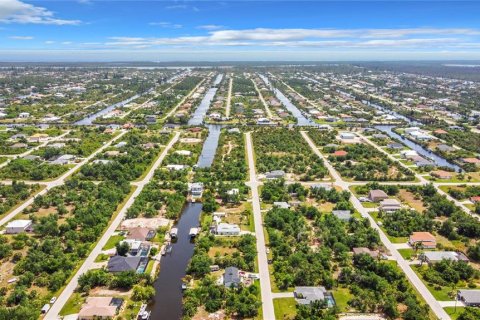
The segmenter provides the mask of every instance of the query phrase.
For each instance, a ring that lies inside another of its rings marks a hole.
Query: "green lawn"
[[[109,256],[109,255],[101,253],[102,254],[99,254],[96,258],[94,262],[98,263],[99,262],[103,262],[108,260]]]
[[[414,250],[412,249],[399,249],[398,251],[404,259],[408,260],[412,259],[411,258],[414,254]]]
[[[335,302],[337,306],[340,310],[341,312],[345,312],[349,309],[348,302],[349,300],[353,298],[353,296],[350,292],[348,288],[336,288],[336,289],[332,291],[333,296],[335,300]]]
[[[294,298],[293,297],[291,298],[281,298],[273,299],[274,310],[275,314],[275,320],[293,319],[296,314],[296,303]]]
[[[102,250],[106,250],[113,249],[116,245],[118,243],[124,239],[126,237],[119,235],[114,235],[112,236],[111,236],[105,245]]]
[[[152,271],[154,263],[154,260],[149,260],[148,264],[145,271],[145,274],[150,275]]]
[[[61,317],[62,316],[79,313],[82,305],[85,301],[86,298],[79,293],[75,292],[74,292],[67,301],[66,303],[60,312]]]
[[[456,320],[463,312],[464,311],[464,307],[457,307],[455,312],[455,307],[445,307],[444,309],[451,318],[452,320]]]

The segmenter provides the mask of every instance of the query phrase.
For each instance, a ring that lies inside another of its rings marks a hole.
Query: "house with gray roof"
[[[107,265],[107,270],[114,273],[117,272],[132,271],[136,271],[142,262],[149,259],[145,257],[136,256],[132,257],[132,256],[127,257],[118,255],[115,255],[110,258]]]
[[[457,296],[458,300],[462,301],[468,306],[480,306],[480,290],[476,289],[460,289]]]
[[[297,303],[303,305],[309,305],[316,301],[323,301],[329,297],[329,301],[333,302],[333,299],[331,299],[331,296],[323,286],[311,287],[303,286],[295,287],[294,293],[294,297]]]
[[[463,261],[467,262],[469,261],[467,257],[462,253],[461,252],[447,251],[427,251],[423,253],[421,258],[429,264],[433,264],[443,261],[441,260]]]
[[[241,281],[239,273],[239,269],[235,267],[227,267],[224,274],[223,278],[223,282],[224,286],[229,288],[233,286],[236,287],[241,283]]]
[[[346,221],[350,220],[351,216],[351,211],[349,210],[333,210],[332,213],[334,215],[341,220]]]

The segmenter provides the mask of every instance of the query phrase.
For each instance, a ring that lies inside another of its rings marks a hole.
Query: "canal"
[[[396,126],[386,125],[379,125],[374,127],[385,133],[391,137],[396,139],[413,150],[415,150],[418,154],[430,159],[435,162],[437,166],[448,167],[458,172],[463,170],[457,165],[452,163],[430,151],[426,149],[420,145],[400,135],[393,131]]]
[[[276,88],[275,87],[274,89],[269,80],[266,76],[259,74],[260,78],[264,81],[267,86],[268,87],[272,90],[275,95],[282,103],[292,114],[297,120],[297,125],[300,126],[317,126],[317,124],[313,121],[304,116],[304,114],[294,105],[291,102],[281,91]]]
[[[205,168],[210,167],[213,162],[218,144],[221,131],[223,125],[207,125],[209,133],[204,143],[197,165],[198,168]]]
[[[189,119],[188,124],[191,125],[198,125],[202,124],[203,120],[218,89],[218,88],[214,87],[216,86],[220,83],[223,77],[223,74],[219,74],[214,81],[213,85],[214,86],[210,88],[201,101],[200,104],[195,111],[192,117]]]
[[[202,208],[202,203],[188,203],[183,210],[179,220],[174,227],[178,228],[178,234],[177,241],[172,244],[172,252],[161,257],[160,268],[160,273],[154,283],[156,293],[152,302],[149,306],[152,320],[174,320],[182,318],[182,303],[183,295],[181,287],[182,281],[186,274],[186,269],[194,251],[194,243],[190,240],[189,233],[190,228],[199,226],[199,221]]]
[[[112,111],[116,108],[120,108],[141,96],[142,95],[152,91],[154,89],[153,88],[148,91],[142,94],[137,94],[129,98],[119,102],[111,105],[93,114],[89,115],[86,117],[74,123],[74,125],[92,125],[94,120],[101,116],[107,114]]]

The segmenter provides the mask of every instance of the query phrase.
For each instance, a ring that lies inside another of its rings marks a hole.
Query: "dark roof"
[[[107,270],[110,272],[136,271],[143,257],[126,257],[117,255],[112,257],[108,260]]]
[[[240,283],[239,270],[238,268],[234,267],[228,267],[225,269],[224,280],[224,284],[228,286],[233,283],[233,284],[237,284]]]

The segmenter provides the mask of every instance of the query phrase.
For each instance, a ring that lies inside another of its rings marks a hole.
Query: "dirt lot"
[[[125,220],[121,223],[121,225],[120,229],[129,229],[135,227],[144,227],[152,229],[158,229],[159,227],[168,226],[171,221],[171,220],[163,218],[137,218],[133,219],[129,219]]]
[[[404,189],[400,189],[398,196],[400,200],[405,202],[410,206],[419,212],[424,212],[426,209],[424,205],[422,200],[418,199],[419,200],[415,199],[415,195],[412,193]]]

